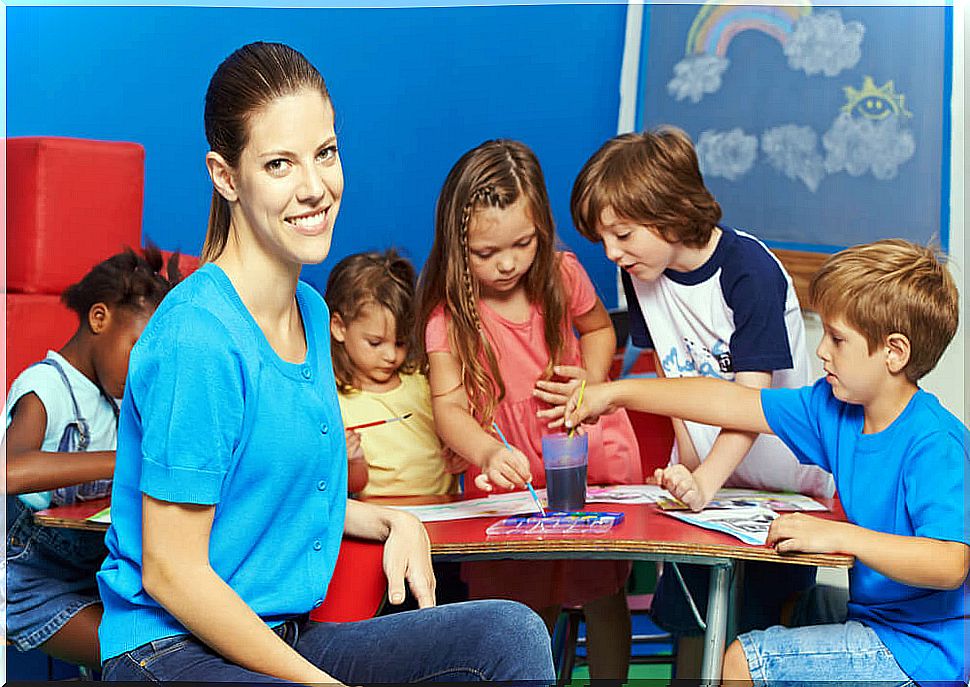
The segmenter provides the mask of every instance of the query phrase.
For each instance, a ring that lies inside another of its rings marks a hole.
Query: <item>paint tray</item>
[[[623,520],[624,514],[620,512],[572,512],[548,511],[545,517],[535,514],[509,516],[490,525],[486,530],[487,535],[577,535],[605,533]]]

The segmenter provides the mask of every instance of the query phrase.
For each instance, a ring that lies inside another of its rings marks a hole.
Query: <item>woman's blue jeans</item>
[[[274,630],[301,655],[345,685],[431,681],[495,681],[546,686],[555,682],[548,631],[539,617],[523,605],[510,601],[487,600],[454,604],[390,615],[353,623],[315,623],[304,618],[289,620]],[[103,679],[112,681],[282,683],[286,681],[251,671],[229,662],[191,635],[180,635],[150,642],[104,662]]]

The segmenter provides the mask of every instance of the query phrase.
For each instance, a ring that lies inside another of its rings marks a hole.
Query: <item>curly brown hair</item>
[[[166,294],[182,279],[178,265],[179,253],[172,254],[165,266],[160,249],[150,244],[138,254],[130,248],[103,261],[94,267],[77,283],[66,288],[61,295],[61,301],[71,310],[77,314],[81,322],[85,322],[92,306],[97,303],[103,303],[111,308],[120,308],[134,312],[154,312]]]

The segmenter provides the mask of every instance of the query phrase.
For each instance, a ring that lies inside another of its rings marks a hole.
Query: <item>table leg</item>
[[[710,584],[703,657],[700,676],[702,685],[719,685],[726,642],[730,588],[730,580],[733,564],[729,562],[711,566],[711,580]]]

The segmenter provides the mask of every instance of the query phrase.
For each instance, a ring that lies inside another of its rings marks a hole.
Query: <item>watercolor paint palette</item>
[[[608,531],[623,520],[624,514],[620,512],[571,512],[549,511],[544,517],[537,514],[509,516],[494,523],[485,530],[487,535],[547,534],[566,535],[600,534]]]

